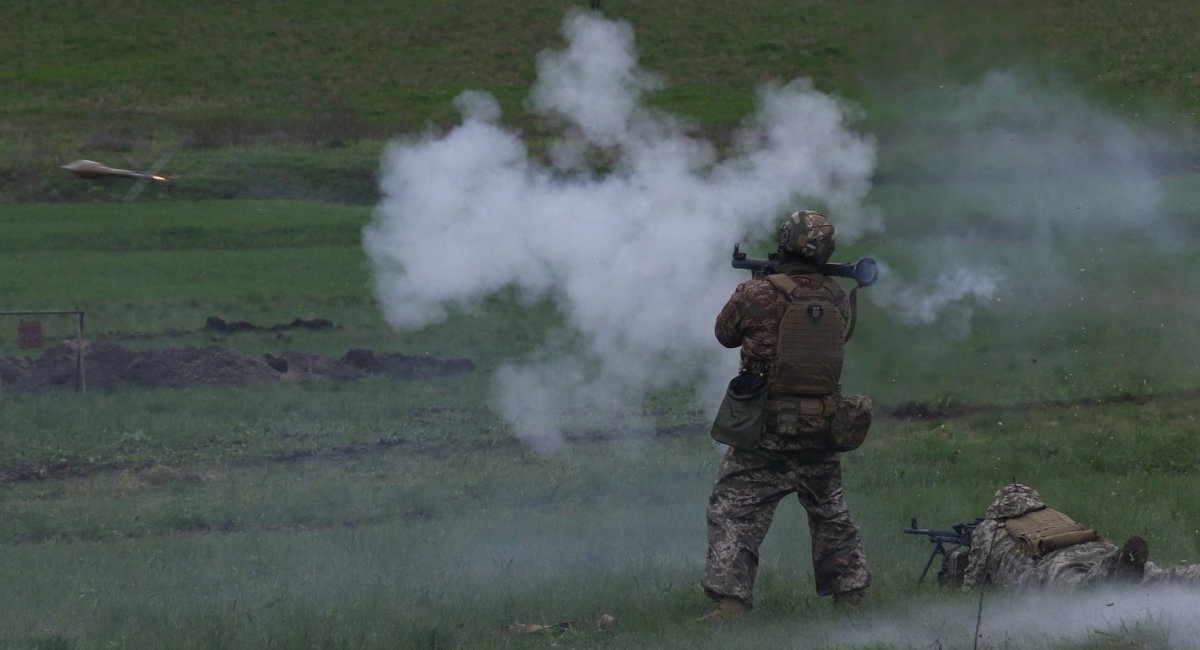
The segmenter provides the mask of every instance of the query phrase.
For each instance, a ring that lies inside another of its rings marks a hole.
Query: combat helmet
[[[812,210],[800,210],[790,215],[780,227],[779,248],[781,254],[803,257],[820,264],[825,264],[833,253],[835,246],[835,229],[827,217],[820,213]]]
[[[994,498],[986,513],[986,517],[990,519],[1009,518],[1017,517],[1033,511],[1044,509],[1046,505],[1036,490],[1026,485],[1015,483],[1001,488],[996,491]]]

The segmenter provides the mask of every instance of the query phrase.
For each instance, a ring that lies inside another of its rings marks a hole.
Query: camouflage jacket
[[[752,279],[738,285],[716,319],[715,334],[718,341],[727,348],[741,347],[741,370],[765,375],[776,356],[779,324],[788,306],[788,299],[766,279]],[[820,274],[814,265],[800,263],[790,263],[779,266],[778,272],[786,274],[799,285],[817,286],[824,285],[834,294],[836,306],[845,318],[849,318],[849,302],[844,291],[833,278]],[[763,448],[781,451],[799,451],[801,446],[780,436],[775,422],[769,417],[762,444]],[[805,418],[807,427],[815,431],[828,426],[828,418]],[[836,454],[828,453],[822,457],[836,457]]]
[[[1104,539],[1078,544],[1050,552],[1039,558],[1030,557],[1009,535],[999,520],[985,520],[975,529],[968,568],[964,578],[964,587],[997,586],[1002,588],[1057,587],[1072,588],[1098,584],[1112,579],[1119,548]]]
[[[968,565],[963,580],[963,587],[970,588],[986,586],[1015,587],[1020,583],[1022,577],[1033,569],[1035,561],[1024,553],[1007,533],[1000,519],[986,519],[977,526],[973,532]]]
[[[1004,521],[1046,507],[1037,491],[1025,485],[1015,483],[998,489],[985,515],[986,519],[978,524],[973,533],[968,565],[963,580],[964,587],[969,588],[993,585],[1004,587],[1016,586],[1022,577],[1033,568],[1035,561],[1023,553],[1004,527]]]

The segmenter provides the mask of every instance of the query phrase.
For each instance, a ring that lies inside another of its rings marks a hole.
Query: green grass
[[[871,395],[880,410],[867,445],[844,458],[848,501],[864,535],[874,579],[864,625],[848,624],[813,592],[804,514],[794,500],[784,502],[763,550],[756,610],[745,623],[715,628],[693,622],[708,604],[698,587],[704,552],[704,507],[720,456],[706,437],[709,414],[694,403],[692,385],[664,387],[627,413],[655,423],[655,433],[633,433],[620,421],[569,427],[567,449],[547,457],[527,450],[491,406],[493,370],[531,355],[562,321],[551,301],[530,305],[507,293],[420,330],[392,331],[377,308],[361,237],[376,199],[380,155],[389,140],[455,124],[454,97],[467,88],[490,91],[537,155],[553,136],[523,110],[540,50],[562,46],[561,15],[578,1],[200,4],[170,0],[96,4],[70,0],[8,7],[0,61],[0,309],[79,307],[87,312],[87,337],[137,348],[220,344],[254,354],[292,350],[338,356],[355,347],[474,360],[474,374],[419,382],[367,381],[0,396],[0,648],[621,648],[932,647],[943,640],[844,642],[844,633],[944,615],[971,630],[976,598],[913,584],[930,546],[899,531],[914,516],[936,528],[979,516],[997,486],[1017,479],[1037,486],[1048,502],[1114,539],[1144,534],[1158,563],[1200,562],[1196,363],[1189,353],[1197,319],[1195,116],[1200,108],[1193,45],[1200,4],[1098,1],[966,3],[835,2],[653,3],[604,0],[605,14],[633,25],[641,65],[667,81],[649,103],[684,117],[719,145],[753,108],[758,84],[801,77],[863,109],[855,127],[878,138],[880,164],[869,202],[887,216],[887,233],[839,246],[838,257],[877,256],[894,272],[865,293],[843,380],[847,391]],[[996,70],[1012,70],[1046,93],[1073,96],[1150,134],[1133,152],[1155,162],[1158,228],[1057,220],[1031,235],[988,208],[1054,195],[1122,198],[1145,188],[1043,159],[1006,167],[973,148],[987,121],[964,129],[954,121],[955,94]],[[934,277],[948,259],[1004,268],[1007,279],[989,305],[931,325],[913,325],[871,300]],[[129,182],[80,182],[57,167],[77,157],[144,169],[169,152],[169,182],[123,204]],[[1123,648],[1168,646],[1160,631],[1137,624],[1039,647]],[[208,315],[268,325],[328,317],[339,329],[217,336],[201,329]],[[604,613],[618,620],[608,632],[580,627],[561,636],[507,634],[509,624],[593,620]],[[0,318],[0,355],[37,354],[17,349],[14,318]],[[888,413],[915,401],[942,415],[910,422]],[[73,336],[71,319],[45,317],[50,340]],[[985,617],[1018,605],[989,593]]]
[[[293,202],[225,202],[70,205],[33,204],[0,209],[6,237],[0,245],[0,289],[8,309],[84,308],[89,336],[115,339],[133,347],[158,346],[161,342],[122,339],[131,332],[177,332],[162,339],[174,345],[203,345],[219,342],[256,354],[294,349],[340,356],[353,346],[472,358],[486,370],[530,351],[559,320],[550,303],[529,310],[505,294],[487,301],[488,319],[457,309],[445,324],[399,333],[386,326],[374,300],[360,232],[371,216],[365,208]],[[848,260],[867,253],[896,265],[895,276],[863,293],[861,320],[848,356],[844,385],[889,405],[911,400],[949,404],[990,404],[1151,394],[1188,389],[1199,371],[1190,356],[1177,354],[1171,341],[1186,340],[1197,315],[1197,303],[1178,278],[1195,274],[1183,261],[1195,255],[1188,240],[1178,239],[1171,257],[1149,266],[1143,262],[1160,256],[1160,241],[1131,236],[1088,270],[1071,263],[1088,264],[1110,240],[1060,238],[1055,282],[1047,284],[1039,267],[1019,265],[1029,248],[1023,235],[927,237],[919,219],[906,221],[913,232],[869,238],[838,250]],[[947,249],[958,258],[1008,270],[995,303],[972,310],[968,330],[950,318],[932,326],[910,324],[868,299],[875,292],[894,292],[937,272],[937,263]],[[288,341],[271,333],[218,336],[200,330],[210,315],[268,326],[301,318],[328,318],[341,327],[337,336],[295,330]],[[48,334],[64,338],[73,334],[74,322],[65,317],[44,319]],[[15,337],[3,337],[0,349],[16,354]],[[1103,272],[1106,267],[1122,269],[1117,275]],[[878,200],[893,201],[883,190]],[[1129,316],[1147,313],[1149,321]]]
[[[379,156],[387,139],[458,120],[450,99],[467,88],[496,94],[509,124],[531,134],[541,128],[521,107],[536,74],[536,53],[561,46],[560,21],[566,10],[584,3],[544,0],[503,6],[468,2],[314,2],[203,7],[179,0],[132,0],[114,6],[74,1],[14,6],[8,21],[23,26],[0,41],[0,181],[0,202],[117,200],[129,183],[78,183],[56,167],[76,158],[92,158],[123,167],[148,167],[166,153],[175,153],[164,172],[179,177],[169,186],[148,189],[141,199],[288,198],[370,203],[379,196],[373,182]],[[997,4],[943,3],[746,2],[734,7],[710,0],[677,6],[607,0],[604,14],[633,26],[641,66],[662,76],[667,87],[650,98],[652,104],[696,122],[717,140],[752,110],[756,86],[770,80],[813,79],[818,89],[849,99],[865,109],[865,128],[881,136],[883,169],[911,162],[912,137],[924,122],[918,97],[974,83],[990,70],[1019,70],[1031,76],[1053,78],[1133,119],[1175,128],[1194,119],[1200,102],[1190,44],[1200,10],[1191,3],[1160,4],[1150,9],[1113,0],[1048,3],[1012,0]]]
[[[505,295],[422,331],[393,332],[380,321],[357,236],[369,216],[364,209],[313,204],[245,201],[130,205],[31,205],[0,208],[9,249],[0,259],[6,294],[29,302],[86,307],[93,339],[131,330],[196,329],[208,314],[268,323],[327,316],[343,326],[331,332],[296,332],[288,342],[271,335],[231,335],[218,342],[255,354],[290,349],[339,355],[352,346],[473,358],[481,368],[470,375],[418,382],[370,381],[30,395],[0,393],[0,472],[28,477],[0,485],[3,559],[0,563],[0,647],[140,647],[539,648],[556,642],[596,648],[777,647],[838,634],[841,619],[813,591],[804,514],[792,499],[784,503],[764,549],[757,608],[749,622],[715,630],[692,623],[707,604],[697,585],[704,551],[704,504],[720,456],[706,437],[708,415],[692,404],[690,386],[664,388],[630,411],[658,423],[657,435],[625,433],[621,424],[568,428],[568,449],[548,457],[529,452],[490,408],[492,370],[533,350],[554,321],[552,304],[525,306]],[[881,410],[866,447],[844,458],[848,499],[864,534],[874,579],[868,616],[885,619],[971,609],[971,598],[913,584],[930,547],[899,532],[912,516],[938,528],[979,515],[997,486],[1017,479],[1037,486],[1049,502],[1116,539],[1143,533],[1160,563],[1200,560],[1200,508],[1189,496],[1198,488],[1192,362],[1168,342],[1185,337],[1198,304],[1165,268],[1141,268],[1133,276],[1166,335],[1138,337],[1126,315],[1142,294],[1113,294],[1111,282],[1084,274],[1070,282],[1072,301],[1051,295],[1035,313],[980,310],[969,332],[904,325],[866,299],[843,381],[850,390],[872,394]],[[933,252],[916,235],[862,240],[838,254],[887,256],[905,276]],[[594,620],[604,613],[618,620],[608,632],[581,627],[564,636],[507,634],[509,624]],[[885,410],[910,399],[965,414],[915,421],[890,418]],[[1102,641],[1081,639],[1078,647],[1135,647],[1155,632],[1130,628]],[[1021,250],[1022,240],[962,241],[982,258]],[[216,342],[197,332],[128,344],[149,347]],[[1116,262],[1140,260],[1157,246],[1148,241],[1121,249]],[[1140,401],[1099,403],[1092,399],[1127,395]]]
[[[703,506],[718,457],[698,427],[685,436],[640,440],[634,452],[609,444],[581,444],[557,458],[533,457],[498,431],[458,431],[453,439],[416,443],[350,457],[317,454],[294,462],[256,461],[219,446],[176,456],[186,461],[99,473],[89,478],[7,486],[3,509],[9,537],[0,597],[10,620],[3,639],[18,646],[55,634],[80,647],[238,646],[419,647],[541,647],[553,637],[512,637],[502,631],[512,623],[547,623],[612,614],[619,622],[610,632],[575,631],[567,638],[578,647],[763,647],[784,642],[803,628],[838,624],[832,610],[812,593],[802,512],[787,501],[764,548],[758,607],[751,622],[715,632],[690,622],[705,606],[696,584],[703,547]],[[928,546],[899,532],[911,515],[935,527],[976,516],[995,485],[1015,479],[1036,483],[1051,502],[1116,537],[1149,530],[1155,559],[1166,562],[1200,557],[1200,535],[1186,523],[1196,521],[1194,462],[1164,466],[1164,458],[1196,459],[1190,401],[1142,407],[1049,410],[1013,417],[997,430],[990,421],[954,420],[909,424],[883,419],[865,448],[845,459],[850,504],[865,534],[875,582],[869,612],[882,615],[913,601],[944,607],[954,596],[913,585]],[[308,442],[284,431],[306,428],[285,417],[257,435],[299,448]],[[453,428],[450,422],[415,423],[398,418],[389,424],[393,433]],[[329,411],[322,419],[348,423],[347,440],[363,433],[360,420]]]
[[[258,353],[296,349],[340,356],[353,347],[428,353],[444,357],[467,356],[486,366],[518,350],[528,350],[542,331],[538,326],[510,334],[510,345],[497,350],[488,323],[469,314],[455,313],[447,327],[414,332],[395,332],[385,324],[372,296],[366,256],[361,247],[362,229],[371,216],[366,208],[310,203],[269,201],[128,204],[33,204],[3,207],[0,217],[6,236],[0,246],[0,291],[5,297],[3,310],[83,308],[89,337],[116,339],[131,347],[161,345],[160,341],[125,340],[122,334],[179,332],[165,337],[173,345],[207,345],[217,341]],[[342,329],[336,340],[318,333],[294,331],[288,341],[272,333],[217,336],[201,331],[208,316],[251,322],[265,327],[299,318],[327,318]],[[66,317],[44,317],[47,335],[64,338],[74,334],[75,321]],[[519,318],[524,308],[502,297],[489,302],[507,318]],[[557,317],[544,305],[538,320],[552,326]],[[0,350],[16,354],[15,338],[3,337]]]

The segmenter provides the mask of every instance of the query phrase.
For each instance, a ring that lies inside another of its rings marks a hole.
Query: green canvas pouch
[[[767,399],[767,383],[761,376],[750,374],[741,374],[730,381],[724,398],[712,425],[711,437],[716,441],[738,449],[753,449],[759,445],[767,419],[766,403]]]

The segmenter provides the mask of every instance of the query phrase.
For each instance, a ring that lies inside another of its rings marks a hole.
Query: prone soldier
[[[982,520],[974,528],[968,551],[955,551],[945,559],[949,572],[955,574],[954,567],[964,567],[961,572],[951,577],[951,584],[959,582],[967,589],[991,586],[1010,588],[1088,587],[1118,583],[1150,585],[1155,584],[1177,584],[1200,585],[1200,565],[1184,565],[1160,568],[1148,559],[1148,545],[1142,537],[1133,536],[1119,546],[1064,514],[1046,506],[1037,491],[1026,485],[1016,483],[999,488]]]

